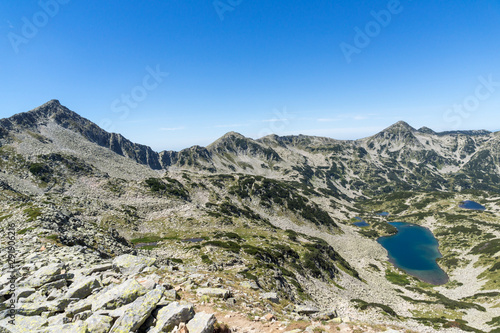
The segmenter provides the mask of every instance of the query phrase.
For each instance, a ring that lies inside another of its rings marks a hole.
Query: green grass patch
[[[487,292],[483,293],[479,293],[475,294],[472,296],[470,296],[474,298],[487,297],[496,297],[500,296],[500,292]]]
[[[390,270],[391,269],[386,269],[385,275],[387,280],[392,283],[395,284],[402,286],[405,286],[410,284],[410,282],[408,278],[406,276]]]
[[[210,259],[208,255],[204,254],[202,255],[201,256],[202,262],[208,265],[213,264],[213,261]]]
[[[360,228],[357,232],[362,235],[368,238],[375,239],[379,238],[380,236],[380,234],[375,230],[368,227],[366,228]]]
[[[216,238],[225,238],[238,241],[242,241],[243,239],[241,236],[236,233],[232,232],[218,232],[214,234],[215,239]]]
[[[149,178],[145,180],[146,185],[149,187],[152,192],[157,193],[161,195],[168,194],[185,200],[189,200],[189,194],[182,184],[176,180],[167,177],[165,179],[167,182],[157,178]]]
[[[285,233],[290,240],[294,242],[296,242],[297,241],[297,237],[298,235],[294,230],[288,229],[284,231],[286,232]]]
[[[238,244],[232,241],[225,242],[221,241],[215,241],[217,240],[213,241],[208,241],[203,243],[204,246],[213,246],[217,247],[222,248],[235,253],[239,253],[241,246]]]
[[[449,321],[443,325],[443,328],[457,328],[467,332],[470,332],[483,333],[483,331],[476,329],[472,327],[468,326],[466,321],[458,319],[457,319],[453,321]]]
[[[424,294],[430,297],[434,298],[434,300],[416,300],[406,296],[399,296],[402,298],[410,302],[416,303],[433,304],[442,304],[447,308],[451,310],[476,309],[485,313],[486,309],[484,307],[478,304],[467,302],[453,300],[439,293],[431,291],[424,290],[420,288],[411,287],[407,287],[407,289],[418,293]]]
[[[471,254],[475,254],[487,256],[493,256],[500,251],[500,239],[494,239],[479,244],[472,248],[470,252]]]
[[[493,272],[499,270],[500,270],[500,262],[498,262],[494,264],[494,265],[488,270]]]
[[[182,264],[183,262],[183,260],[182,259],[174,258],[168,258],[168,260],[174,263]]]
[[[488,324],[490,326],[496,327],[500,327],[500,315],[499,317],[495,317],[491,320],[485,323]]]
[[[1,222],[13,216],[12,214],[7,214],[9,215],[1,216],[0,218],[0,222]]]
[[[247,271],[242,271],[237,274],[239,274],[246,278],[246,279],[256,281],[254,282],[258,282],[258,277],[255,275]]]
[[[34,227],[29,227],[27,228],[22,229],[18,231],[17,230],[17,234],[22,235],[26,234],[29,231],[31,231],[35,229]]]
[[[141,249],[150,251],[152,250],[159,247],[159,245],[146,245],[139,248]]]
[[[151,243],[158,242],[162,240],[164,240],[164,238],[157,236],[145,236],[147,237],[143,237],[130,240],[130,241],[133,244],[146,243]]]
[[[427,326],[432,326],[435,330],[440,330],[440,328],[457,328],[463,331],[470,332],[485,333],[482,331],[474,328],[467,325],[466,326],[467,322],[465,320],[457,319],[450,321],[446,319],[442,318],[412,318],[415,320]],[[494,331],[489,331],[492,332]]]
[[[398,317],[397,313],[391,308],[388,306],[383,304],[377,303],[369,303],[360,299],[352,299],[352,302],[356,303],[355,307],[361,310],[365,310],[369,308],[378,308],[384,312],[386,314],[394,317]]]
[[[40,208],[36,207],[37,208],[27,208],[23,211],[28,217],[27,221],[30,222],[36,220],[36,218],[42,215],[42,212]]]
[[[47,172],[47,169],[45,165],[41,163],[34,163],[30,165],[29,170],[32,174],[37,175],[42,175],[42,174]]]

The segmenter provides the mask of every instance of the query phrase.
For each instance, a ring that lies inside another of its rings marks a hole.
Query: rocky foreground
[[[80,245],[66,246],[27,233],[18,237],[14,281],[12,285],[10,272],[3,274],[0,279],[1,292],[0,332],[90,332],[94,333],[115,332],[181,332],[186,333],[235,332],[351,332],[358,330],[369,332],[384,331],[388,328],[341,322],[350,320],[338,318],[335,310],[321,312],[313,307],[302,305],[284,304],[275,293],[263,293],[250,281],[225,281],[216,275],[200,272],[196,269],[168,261],[134,254],[123,254],[107,259],[102,258],[102,254]],[[9,272],[8,263],[4,263],[2,272]]]

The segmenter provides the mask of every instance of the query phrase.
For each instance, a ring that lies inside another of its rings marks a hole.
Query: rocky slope
[[[13,332],[24,324],[42,331],[73,330],[92,331],[96,315],[106,328],[101,331],[130,331],[155,331],[160,311],[176,300],[167,298],[174,286],[182,300],[193,303],[194,308],[216,314],[218,321],[228,323],[234,331],[272,331],[301,330],[349,331],[361,326],[363,330],[382,331],[390,325],[400,330],[430,331],[493,330],[499,325],[498,227],[499,205],[499,134],[482,131],[436,133],[427,128],[417,130],[402,121],[371,137],[354,141],[304,136],[268,136],[254,141],[232,131],[207,147],[197,146],[177,152],[154,152],[148,147],[132,143],[118,134],[108,133],[53,100],[31,111],[0,120],[0,228],[14,237],[17,263],[15,283],[22,296],[16,302],[22,324],[12,328],[5,317],[0,325]],[[444,258],[439,262],[450,276],[450,282],[439,287],[426,284],[394,268],[387,260],[387,252],[375,241],[378,236],[395,233],[384,218],[373,213],[384,210],[391,212],[390,219],[410,221],[430,228],[439,240]],[[87,307],[109,291],[113,294],[131,280],[146,281],[143,289],[112,309]],[[459,202],[467,198],[487,204],[487,212],[476,213],[457,209]],[[92,290],[79,299],[68,297],[71,288],[92,279]],[[120,266],[119,257],[151,263],[132,273]],[[232,293],[231,302],[197,291],[214,286]],[[35,287],[27,285],[45,274],[44,267],[50,263],[56,276]],[[10,290],[3,289],[4,316],[12,298]],[[351,224],[358,215],[371,224],[359,229]],[[2,286],[7,286],[7,255],[3,260]],[[145,311],[138,317],[126,310],[132,305]],[[69,309],[79,304],[84,308],[79,317]],[[259,322],[266,314],[277,321]],[[323,327],[315,321],[317,316],[323,318]],[[7,252],[7,238],[0,240]],[[23,307],[36,310],[23,312]]]

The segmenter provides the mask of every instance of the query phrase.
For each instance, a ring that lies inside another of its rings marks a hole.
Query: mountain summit
[[[384,131],[409,131],[414,132],[415,130],[415,128],[414,128],[404,121],[399,121],[385,129]]]

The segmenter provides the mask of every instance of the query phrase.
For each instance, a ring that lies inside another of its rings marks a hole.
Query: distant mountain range
[[[500,191],[500,172],[499,166],[500,146],[500,133],[485,131],[450,131],[437,133],[426,126],[417,130],[401,120],[371,137],[350,141],[302,135],[294,136],[281,136],[271,135],[255,140],[231,131],[206,147],[194,146],[185,150],[155,152],[150,147],[132,142],[118,134],[106,132],[95,124],[63,106],[55,99],[37,108],[0,121],[0,137],[4,143],[14,139],[17,134],[29,131],[50,139],[36,142],[37,148],[53,151],[64,150],[66,145],[73,140],[59,135],[55,146],[50,134],[55,131],[70,130],[72,138],[76,132],[80,138],[108,149],[115,153],[156,170],[183,169],[211,173],[245,173],[280,179],[295,180],[304,183],[313,183],[317,187],[331,190],[349,198],[374,195],[399,190],[459,190],[471,188],[495,191]]]

